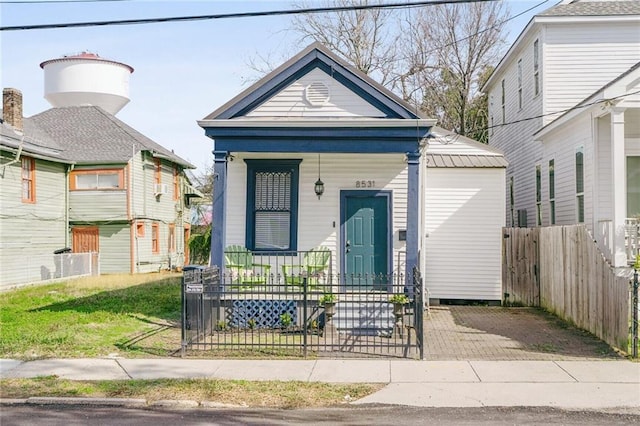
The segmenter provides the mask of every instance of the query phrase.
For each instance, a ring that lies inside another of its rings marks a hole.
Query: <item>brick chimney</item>
[[[3,88],[3,121],[12,126],[17,130],[22,131],[23,129],[23,107],[22,94],[20,90],[12,88]]]

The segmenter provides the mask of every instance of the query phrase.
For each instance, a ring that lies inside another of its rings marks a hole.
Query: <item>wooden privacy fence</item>
[[[617,276],[615,270],[606,261],[586,229],[581,225],[533,228],[503,228],[503,295],[505,302],[542,307],[594,334],[609,344],[624,351],[628,351],[629,328],[631,312],[629,278]]]

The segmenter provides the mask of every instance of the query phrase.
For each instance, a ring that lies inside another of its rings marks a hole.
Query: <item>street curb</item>
[[[0,406],[5,405],[71,405],[94,406],[125,407],[134,407],[138,408],[142,407],[163,408],[184,408],[227,409],[250,408],[246,405],[238,405],[209,401],[181,400],[163,400],[149,401],[145,399],[123,398],[101,398],[79,397],[31,397],[27,398],[0,398]]]
[[[98,398],[76,397],[31,397],[26,400],[26,404],[41,405],[93,405],[117,407],[134,407],[147,406],[147,399],[113,398]]]
[[[27,400],[26,398],[19,399],[17,398],[0,398],[0,405],[9,405],[26,404]]]
[[[157,400],[150,403],[149,404],[150,407],[159,408],[196,408],[200,406],[199,402],[192,400]]]

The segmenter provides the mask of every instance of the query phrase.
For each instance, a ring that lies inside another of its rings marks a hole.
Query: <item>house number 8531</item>
[[[375,187],[375,180],[357,180],[355,183],[355,187],[358,188],[370,188]]]

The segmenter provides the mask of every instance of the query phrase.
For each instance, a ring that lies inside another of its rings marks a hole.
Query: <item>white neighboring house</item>
[[[260,258],[256,263],[271,265],[272,280],[280,280],[278,263],[295,263],[305,251],[322,245],[332,252],[329,272],[340,275],[339,285],[346,290],[363,282],[360,277],[373,277],[376,290],[391,291],[391,281],[411,272],[415,265],[422,270],[426,287],[433,299],[501,300],[501,231],[504,224],[504,176],[506,164],[502,154],[481,144],[433,127],[434,121],[415,115],[414,108],[316,42],[198,123],[214,141],[215,170],[212,235],[212,265],[224,265],[225,247],[241,244]],[[313,187],[322,179],[322,194],[316,195]]]
[[[640,51],[640,1],[620,1],[566,0],[534,17],[515,41],[484,87],[489,97],[490,132],[488,144],[503,151],[508,161],[506,200],[507,221],[508,226],[542,226],[584,223],[609,261],[616,267],[626,266],[637,249],[637,226],[625,228],[625,222],[632,225],[640,213],[640,175],[640,116],[638,91]]]

